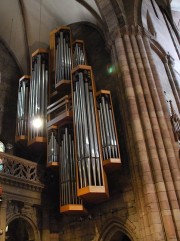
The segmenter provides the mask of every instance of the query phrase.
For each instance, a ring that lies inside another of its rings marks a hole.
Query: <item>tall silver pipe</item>
[[[89,131],[90,148],[90,152],[92,167],[93,178],[94,182],[93,184],[96,185],[96,162],[95,157],[96,159],[95,151],[94,140],[93,136],[92,119],[90,107],[90,103],[89,88],[89,83],[87,82],[85,82],[85,91],[86,101],[87,111],[87,115]]]
[[[83,187],[83,179],[81,158],[80,141],[80,139],[78,135],[76,138],[77,154],[78,174],[79,172],[78,178],[80,187]],[[73,93],[73,97],[74,109],[73,114],[74,112],[74,123],[76,132],[76,136],[78,132],[80,136],[80,133],[78,119],[78,108],[77,91],[77,84],[75,81],[75,91]]]
[[[103,95],[102,97],[102,110],[104,118],[105,125],[106,131],[107,145],[108,153],[108,157],[109,159],[111,155],[111,151],[110,144],[111,144],[110,141],[110,134],[109,130],[107,117],[105,105],[105,101]]]
[[[109,112],[111,127],[112,125],[112,132],[114,141],[115,149],[115,154],[118,159],[119,156],[117,142],[115,133],[115,129],[113,119],[113,114],[111,109],[109,110],[110,114]]]
[[[82,105],[81,96],[79,92],[80,90],[79,82],[76,82],[76,87],[77,93],[76,98],[77,96],[77,123],[79,131],[79,136],[77,132],[77,138],[79,138],[80,156],[80,157],[79,161],[82,167],[82,178],[83,186],[87,186],[87,179],[85,163],[84,157],[85,155],[85,146],[84,137],[83,122],[82,109]]]
[[[96,126],[95,113],[94,114],[95,109],[93,97],[93,93],[91,91],[90,93],[90,98],[91,108],[93,128],[93,132],[94,138],[95,148],[96,162],[97,170],[98,180],[98,184],[101,185],[103,184],[102,177],[102,171],[100,161],[99,147],[98,141],[97,130]]]
[[[113,157],[115,157],[114,142],[115,141],[113,137],[112,127],[110,121],[109,110],[109,106],[107,102],[107,100],[106,102],[104,97],[105,107],[105,112],[107,116],[107,120],[109,132],[110,138],[110,150],[111,148],[110,158]]]
[[[86,106],[85,99],[84,86],[83,75],[81,71],[79,74],[79,94],[81,101],[81,108],[82,120],[82,124],[84,135],[83,134],[84,144],[85,150],[83,158],[85,163],[86,172],[87,182],[88,180],[88,185],[91,185],[91,173],[90,156],[90,145],[88,129],[87,119]]]

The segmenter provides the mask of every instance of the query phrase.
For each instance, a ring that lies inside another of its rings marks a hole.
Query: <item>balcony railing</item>
[[[16,180],[21,180],[29,182],[29,184],[42,185],[39,179],[38,171],[38,167],[36,163],[30,161],[11,155],[1,152],[0,153],[0,176],[3,176],[17,178]]]

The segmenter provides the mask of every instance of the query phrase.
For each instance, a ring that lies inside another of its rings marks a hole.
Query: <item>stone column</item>
[[[179,179],[177,175],[176,178],[174,174],[179,172],[175,155],[171,163],[169,159],[170,158],[167,154],[166,148],[168,148],[167,143],[163,143],[168,140],[170,144],[169,151],[174,152],[174,150],[171,141],[170,134],[168,137],[166,136],[169,131],[167,124],[166,126],[165,118],[163,115],[163,109],[161,108],[161,104],[159,99],[154,77],[150,64],[146,50],[145,46],[142,39],[142,33],[138,32],[137,39],[141,56],[143,60],[144,67],[147,78],[147,82],[149,87],[149,93],[151,101],[153,103],[155,111],[154,113],[156,117],[152,123],[154,132],[154,136],[156,141],[157,148],[161,163],[161,167],[163,174],[164,180],[165,182],[161,186],[162,191],[167,190],[169,199],[169,205],[168,200],[164,200],[161,204],[164,210],[162,214],[166,220],[165,224],[169,229],[170,233],[174,228],[170,228],[169,221],[170,216],[170,212],[167,212],[167,206],[171,205],[170,206],[172,210],[174,225],[170,226],[175,226],[177,235],[179,236],[178,232],[179,222],[179,213],[178,194],[179,190],[178,185]],[[149,108],[152,108],[149,101]],[[157,82],[157,74],[156,76],[156,84]],[[174,169],[172,173],[172,168],[176,168]],[[163,194],[163,192],[160,193]]]
[[[154,178],[154,182],[156,185],[156,190],[160,209],[161,213],[165,210],[164,204],[166,204],[166,211],[169,210],[168,221],[168,225],[166,225],[167,221],[167,217],[161,216],[164,223],[164,227],[168,238],[172,238],[176,236],[174,226],[173,220],[178,221],[176,217],[173,212],[170,211],[172,207],[171,202],[175,204],[174,207],[178,204],[176,194],[174,188],[170,188],[165,182],[170,181],[172,185],[173,182],[167,159],[163,145],[159,127],[157,118],[150,92],[146,75],[143,63],[146,65],[144,57],[142,61],[139,49],[137,43],[138,35],[136,39],[134,28],[132,33],[131,31],[131,41],[135,59],[137,64],[136,72],[139,73],[140,80],[141,84],[137,78],[134,83],[134,87],[138,82],[140,87],[142,85],[141,91],[145,94],[139,97],[139,102],[142,102],[139,107],[141,111],[144,130],[146,143],[149,151],[150,163],[152,169],[152,173]],[[172,226],[171,230],[169,230],[169,226]]]
[[[171,137],[164,113],[166,111],[167,113],[167,107],[162,89],[160,82],[159,75],[154,62],[151,51],[149,40],[146,34],[144,34],[143,38],[144,46],[146,50],[148,60],[151,67],[151,69],[153,76],[152,80],[149,84],[151,94],[154,104],[158,119],[158,122],[160,127],[162,138],[164,145],[169,164],[174,183],[175,188],[179,203],[180,203],[180,175],[180,171],[178,165],[178,161],[173,144],[171,143],[175,142],[175,141],[171,139]]]
[[[5,241],[6,229],[6,220],[7,204],[7,200],[3,200],[1,204],[0,202],[0,230],[2,230],[2,234],[0,234],[0,241]]]
[[[134,147],[136,157],[136,161],[138,165],[134,163],[134,166],[136,174],[139,174],[137,182],[141,183],[143,192],[145,209],[143,215],[147,215],[146,224],[145,223],[146,231],[146,240],[166,240],[164,233],[163,227],[162,223],[156,224],[151,208],[148,207],[151,201],[153,204],[152,206],[157,212],[158,221],[160,218],[160,214],[158,210],[158,204],[156,195],[156,191],[152,175],[151,170],[148,153],[144,136],[141,120],[138,109],[138,105],[136,97],[135,90],[133,85],[131,76],[133,70],[129,68],[130,62],[133,59],[129,59],[133,56],[128,56],[127,60],[127,55],[129,51],[129,46],[126,41],[128,41],[127,36],[124,36],[124,42],[120,32],[121,31],[117,31],[117,33],[114,39],[119,63],[119,67],[121,71],[124,91],[126,98],[126,103],[127,105],[129,122],[131,127],[132,135],[132,139]],[[150,193],[154,195],[155,199],[150,201],[150,199],[148,196]],[[138,89],[140,95],[143,94]],[[148,180],[146,179],[148,175]],[[126,45],[126,49],[124,48]],[[143,181],[146,180],[146,182]]]
[[[42,241],[50,241],[50,237],[49,222],[49,210],[48,210],[45,208],[43,208],[42,213]]]
[[[148,236],[150,232],[148,222],[148,220],[145,209],[144,197],[142,189],[143,187],[142,182],[140,182],[140,178],[138,168],[138,162],[132,141],[131,141],[133,138],[130,126],[131,124],[127,114],[127,110],[126,101],[123,91],[123,87],[121,83],[120,84],[118,78],[121,78],[121,73],[118,69],[118,64],[119,64],[116,51],[115,46],[112,41],[109,41],[109,45],[111,50],[111,55],[113,63],[116,68],[117,75],[116,92],[118,97],[123,120],[126,127],[126,133],[125,133],[127,141],[126,143],[128,147],[128,151],[130,158],[128,158],[130,162],[131,170],[131,174],[133,189],[136,190],[134,194],[136,198],[136,205],[137,211],[139,215],[138,223],[139,233],[143,241],[151,239],[146,236]]]

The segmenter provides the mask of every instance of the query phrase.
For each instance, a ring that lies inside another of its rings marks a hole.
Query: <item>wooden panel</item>
[[[118,158],[110,158],[112,159],[104,160],[103,161],[103,166],[106,172],[112,172],[118,169],[120,169],[121,165],[121,160]]]
[[[71,80],[60,80],[55,86],[55,88],[59,91],[65,91],[70,92],[71,90]]]
[[[28,137],[24,135],[20,135],[22,136],[16,136],[15,138],[15,142],[26,141],[27,141]]]
[[[48,164],[47,162],[47,167],[58,167],[59,166],[59,162],[49,162]]]
[[[72,111],[66,111],[64,112],[51,120],[47,123],[47,128],[48,128],[52,125],[58,125],[58,126],[70,123],[72,122],[72,115],[73,117]]]
[[[33,147],[37,145],[37,147],[39,143],[39,145],[43,145],[46,144],[47,140],[45,137],[36,137],[34,138],[29,141],[28,142],[28,146],[29,146]]]
[[[108,199],[109,198],[109,194],[106,187],[104,186],[88,186],[77,190],[77,194],[81,199],[91,203],[100,203]]]
[[[49,53],[49,51],[42,48],[37,49],[34,53],[33,51],[32,56],[33,57],[38,54],[43,53]]]
[[[60,212],[63,213],[72,215],[76,214],[80,215],[81,213],[81,215],[87,213],[87,212],[83,205],[81,204],[67,204],[69,205],[60,206]]]

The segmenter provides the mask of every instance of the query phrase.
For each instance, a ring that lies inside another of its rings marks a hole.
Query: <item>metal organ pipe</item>
[[[70,204],[81,204],[81,200],[77,197],[76,182],[76,175],[75,162],[74,147],[74,143],[72,134],[70,132],[68,127],[64,127],[66,128],[63,128],[62,132],[60,135],[61,140],[60,151],[60,189],[61,197],[60,195],[61,202],[61,206],[67,205]]]
[[[58,162],[59,160],[59,146],[57,138],[58,138],[57,135],[57,129],[52,130],[54,129],[50,130],[49,133],[48,144],[47,148],[48,162],[52,163],[53,162]]]
[[[78,40],[74,42],[73,45],[73,67],[76,67],[78,65],[84,65],[86,64],[85,53],[84,49],[84,45],[83,41]]]
[[[17,127],[16,136],[27,136],[28,133],[27,130],[28,110],[29,94],[29,81],[30,77],[28,76],[23,76],[19,81],[18,95],[17,112]]]
[[[77,151],[78,175],[79,187],[82,188],[88,186],[102,186],[103,184],[102,172],[102,168],[99,151],[98,135],[97,130],[96,120],[95,113],[95,108],[92,89],[92,82],[90,72],[89,70],[81,69],[73,74],[73,99],[74,109],[73,113],[74,117],[74,122]]]
[[[37,50],[32,56],[32,74],[30,90],[30,94],[29,113],[29,120],[30,124],[29,139],[32,139],[38,136],[45,136],[46,134],[46,119],[47,99],[47,95],[48,73],[48,53],[44,50]],[[41,120],[41,124],[42,125],[37,128],[36,128],[32,125],[33,121],[38,117],[40,122]]]
[[[59,81],[64,80],[70,80],[71,62],[71,56],[70,37],[70,31],[68,30],[61,30],[55,34],[55,84],[58,84]]]
[[[106,94],[99,94],[97,97],[97,102],[99,117],[100,130],[102,146],[103,150],[103,160],[105,160],[113,158],[118,158],[120,157],[119,154],[118,146],[116,134],[116,129],[115,124],[113,118],[113,112],[111,103],[110,99],[110,95]]]

